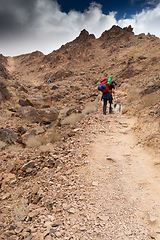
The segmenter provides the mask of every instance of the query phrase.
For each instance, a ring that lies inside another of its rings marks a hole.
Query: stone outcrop
[[[56,120],[58,117],[59,112],[58,109],[51,107],[53,108],[36,109],[35,107],[29,106],[24,106],[26,107],[21,107],[18,111],[19,116],[29,121],[34,122],[46,123],[50,123]]]

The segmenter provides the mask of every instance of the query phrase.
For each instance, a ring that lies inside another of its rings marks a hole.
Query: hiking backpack
[[[107,80],[107,78],[105,78],[101,80],[101,84],[102,85],[98,86],[98,90],[102,92],[103,93],[109,92],[110,91],[109,87],[112,79],[112,76],[109,76]]]

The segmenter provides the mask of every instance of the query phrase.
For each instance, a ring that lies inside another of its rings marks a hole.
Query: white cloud
[[[0,54],[12,56],[34,51],[39,50],[46,54],[47,54],[57,49],[62,45],[73,40],[79,35],[81,30],[85,29],[96,36],[97,39],[104,31],[110,29],[113,25],[117,25],[124,27],[131,25],[134,29],[135,34],[151,32],[150,33],[160,37],[159,29],[160,15],[160,3],[152,10],[143,10],[141,13],[134,15],[129,19],[122,19],[118,21],[116,19],[116,12],[111,12],[107,15],[103,14],[101,5],[94,2],[90,4],[89,8],[82,13],[74,10],[71,10],[68,14],[60,10],[60,7],[56,1],[48,0],[7,0],[9,1],[3,0],[0,9],[0,21],[6,24],[2,24],[0,22],[0,28],[1,34],[4,38],[1,37],[0,42]],[[8,18],[6,22],[5,16],[9,11],[10,15],[7,15]],[[10,22],[9,27],[6,23]],[[8,30],[6,35],[6,29]]]
[[[159,24],[160,22],[160,4],[158,4],[155,8],[151,10],[149,9],[143,10],[141,13],[133,15],[130,19],[123,19],[118,21],[118,25],[122,27],[124,27],[131,24],[134,29],[134,33],[137,34],[143,33],[147,34],[150,33],[155,35],[160,38]]]

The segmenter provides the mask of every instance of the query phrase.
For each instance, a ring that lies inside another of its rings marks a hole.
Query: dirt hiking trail
[[[82,237],[82,239],[130,239],[160,239],[160,193],[159,188],[160,178],[158,165],[160,160],[153,151],[144,148],[136,138],[133,131],[134,123],[136,119],[122,115],[122,116],[109,115],[104,116],[99,112],[95,118],[97,118],[96,124],[91,126],[88,136],[88,144],[87,148],[89,153],[85,165],[79,169],[78,174],[82,182],[85,186],[85,189],[81,196],[81,200],[86,201],[85,208],[85,215],[90,228],[94,226],[94,230],[88,230]],[[86,231],[85,226],[81,226],[81,231]]]

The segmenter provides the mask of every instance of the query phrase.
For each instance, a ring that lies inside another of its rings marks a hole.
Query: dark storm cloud
[[[0,0],[0,54],[13,56],[34,51],[39,50],[46,54],[60,47],[67,42],[71,41],[79,35],[80,31],[84,29],[98,37],[106,30],[110,29],[113,25],[117,25],[124,27],[131,25],[134,29],[135,34],[151,32],[149,33],[159,36],[160,8],[160,3],[153,9],[146,9],[139,13],[132,16],[128,19],[123,18],[117,21],[116,16],[116,12],[111,12],[107,15],[102,13],[102,6],[96,2],[92,2],[84,12],[79,12],[75,10],[71,10],[67,13],[61,11],[60,7],[56,0]],[[133,3],[140,0],[129,0]],[[157,0],[154,1],[155,4]],[[145,1],[149,2],[150,0]]]
[[[27,28],[31,22],[34,16],[35,6],[36,0],[6,0],[1,0],[0,7],[0,28],[1,36],[3,36],[3,34],[17,32],[17,31],[20,32],[24,30],[24,28]]]

